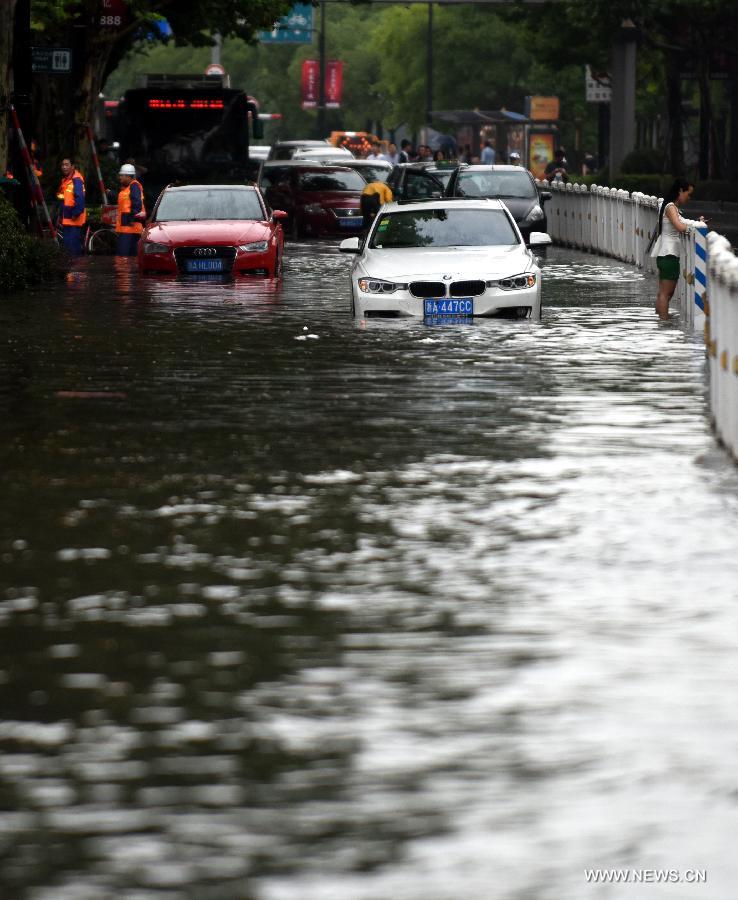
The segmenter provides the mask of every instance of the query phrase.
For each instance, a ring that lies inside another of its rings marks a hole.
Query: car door
[[[406,169],[402,174],[402,179],[399,186],[399,193],[394,193],[394,200],[419,200],[444,196],[444,187],[442,182],[429,172],[421,169]]]
[[[272,209],[280,209],[286,211],[291,217],[294,207],[291,185],[291,168],[287,166],[265,166],[262,171],[260,185],[268,206]]]

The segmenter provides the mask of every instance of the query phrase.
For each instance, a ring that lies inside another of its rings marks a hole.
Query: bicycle
[[[117,217],[117,205],[102,205],[100,222],[95,222],[95,227],[88,228],[84,245],[89,255],[114,255],[116,251],[116,238],[115,225]]]

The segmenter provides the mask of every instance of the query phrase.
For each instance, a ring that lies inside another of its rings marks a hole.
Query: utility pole
[[[428,6],[427,33],[427,48],[426,71],[426,124],[430,126],[432,116],[433,102],[433,3],[429,1]]]
[[[635,147],[635,112],[637,28],[631,20],[627,19],[622,22],[618,33],[614,37],[612,56],[612,72],[611,76],[612,94],[610,108],[610,150],[609,165],[611,178],[618,174],[624,158]]]
[[[322,139],[326,136],[325,111],[326,98],[325,93],[326,61],[325,43],[326,41],[326,5],[325,0],[321,0],[320,7],[319,53],[319,89],[318,93],[317,138]]]

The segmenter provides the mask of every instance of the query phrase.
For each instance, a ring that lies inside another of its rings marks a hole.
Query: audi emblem
[[[201,247],[194,249],[194,256],[215,256],[217,252],[216,248]]]

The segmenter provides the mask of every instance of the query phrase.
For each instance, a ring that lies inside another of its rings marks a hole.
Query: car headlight
[[[359,289],[363,292],[367,293],[382,294],[391,294],[398,290],[407,290],[407,284],[391,282],[378,279],[360,278],[358,282]]]
[[[161,254],[169,252],[170,246],[164,243],[150,242],[144,242],[143,249],[144,254]]]
[[[493,287],[497,286],[504,290],[516,290],[532,288],[537,284],[537,276],[533,273],[523,273],[517,275],[495,281],[486,281],[486,287]]]
[[[312,203],[313,204],[308,204],[302,207],[302,211],[309,214],[319,214],[324,212],[323,208],[320,204]]]
[[[542,220],[544,218],[544,214],[543,210],[540,205],[535,205],[528,214],[522,221],[521,224],[530,224],[534,222]]]
[[[241,245],[240,244],[238,249],[244,252],[267,252],[270,243],[266,240],[263,240]]]

